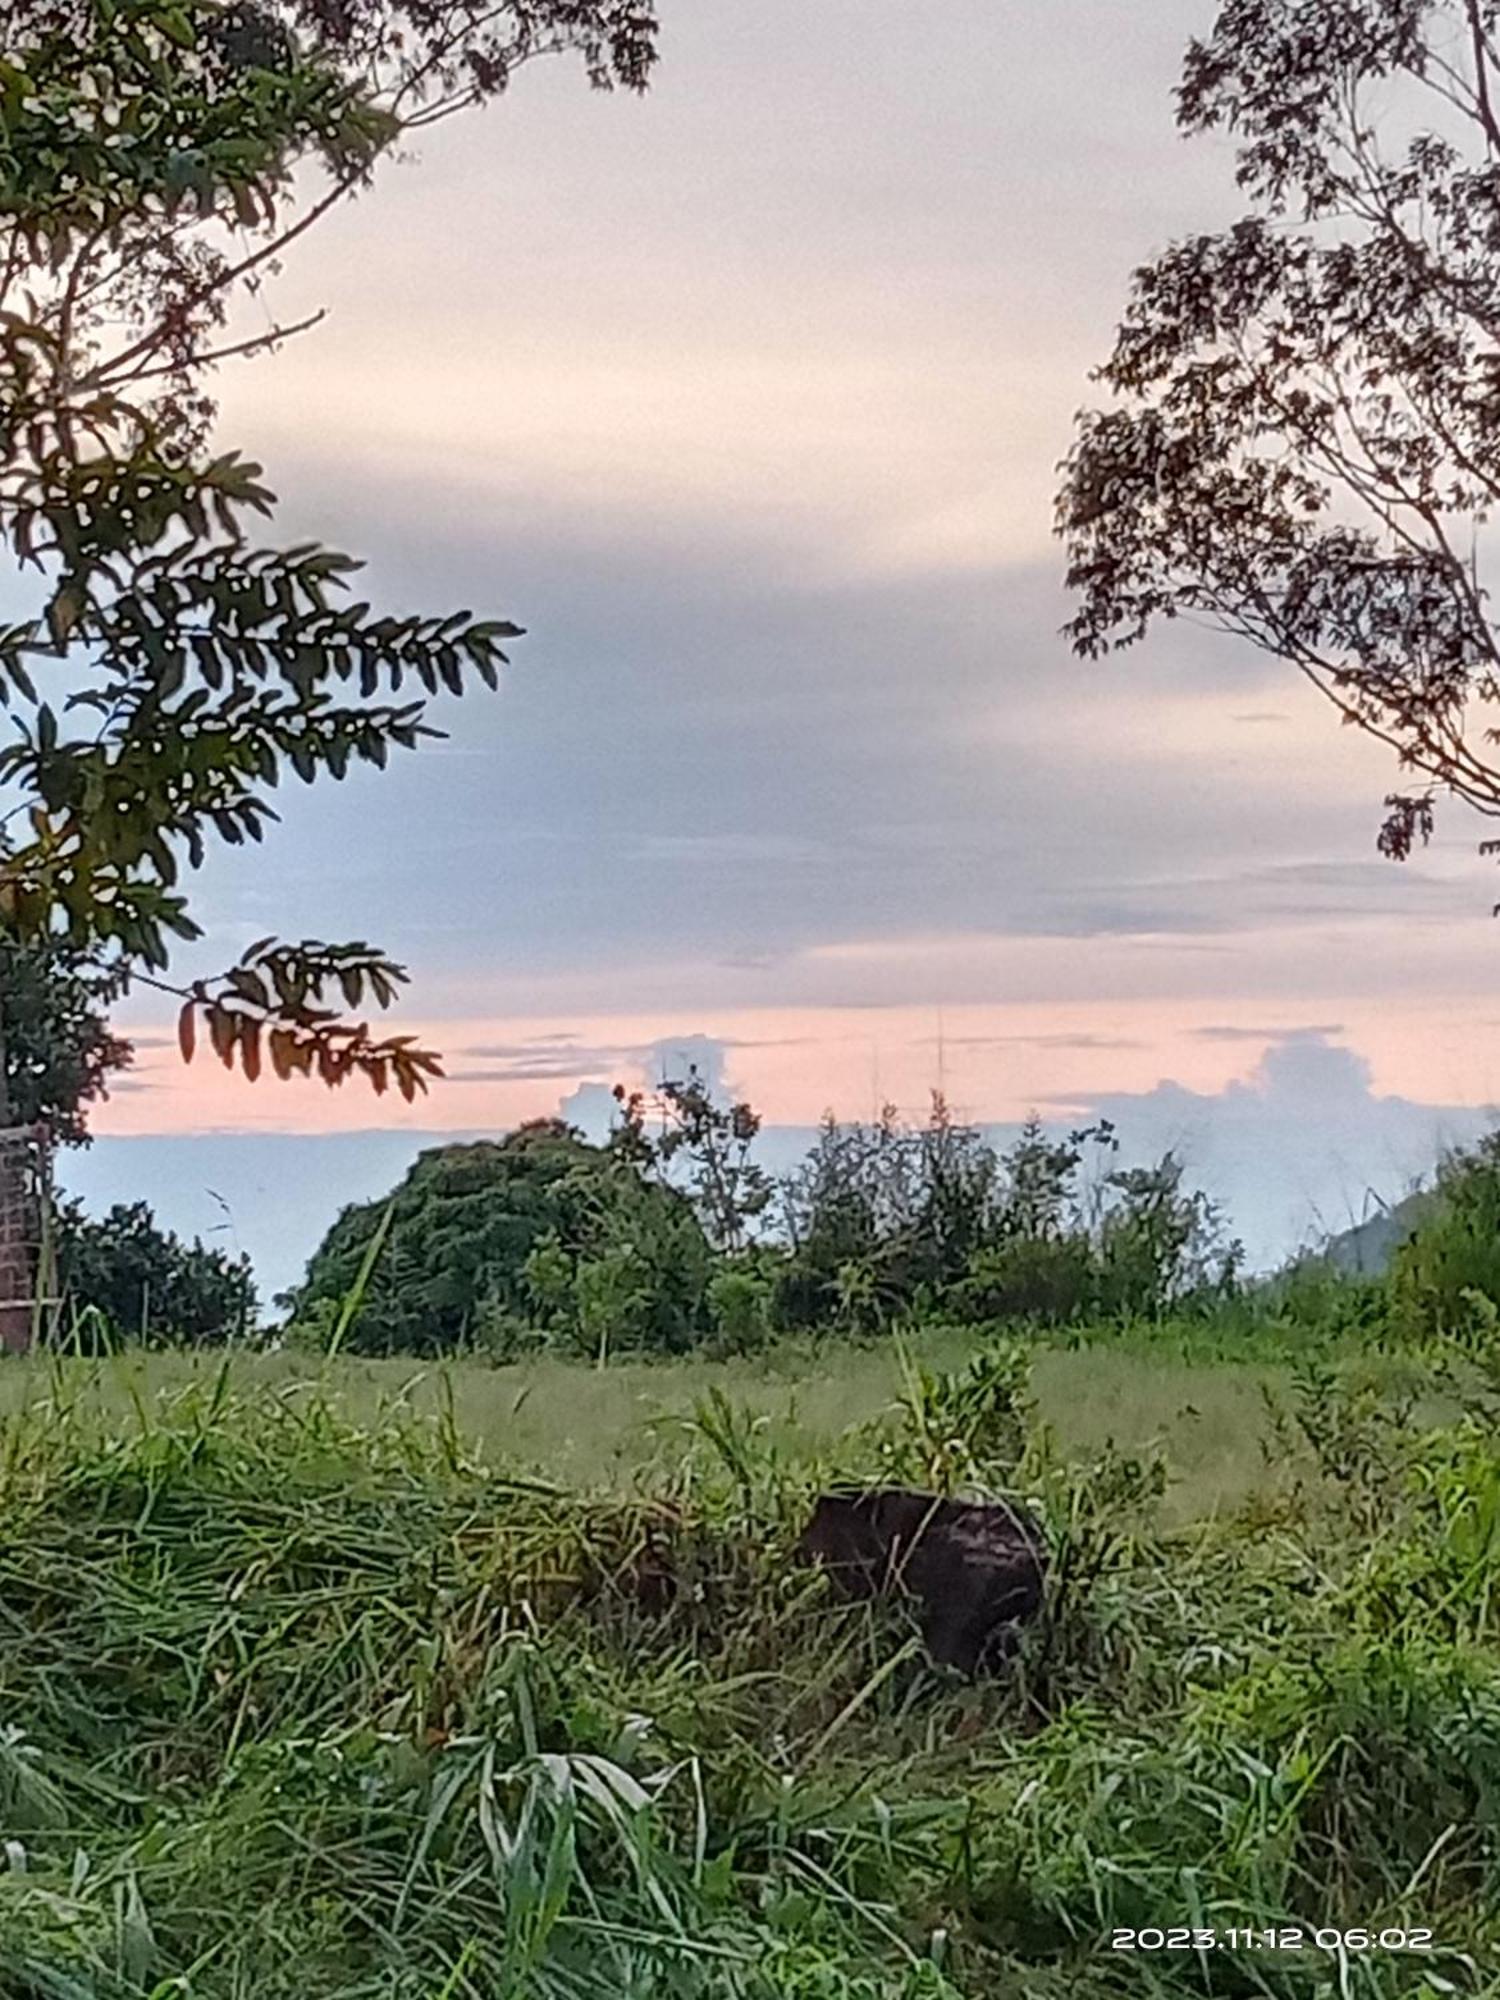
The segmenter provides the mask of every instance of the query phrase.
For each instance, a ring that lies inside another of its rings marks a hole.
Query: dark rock
[[[997,1666],[1013,1646],[1018,1625],[1039,1608],[1046,1563],[1035,1529],[1003,1503],[970,1503],[900,1488],[848,1489],[822,1495],[797,1547],[802,1556],[822,1562],[840,1593],[854,1600],[901,1593],[917,1601],[923,1637],[932,1660],[970,1674]]]

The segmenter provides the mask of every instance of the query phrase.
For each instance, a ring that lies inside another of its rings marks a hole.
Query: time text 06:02
[[[1380,1951],[1417,1951],[1433,1949],[1433,1935],[1430,1929],[1283,1926],[1214,1928],[1176,1927],[1117,1928],[1111,1933],[1110,1948],[1119,1951],[1196,1951],[1221,1950],[1286,1952],[1310,1949],[1330,1953]]]

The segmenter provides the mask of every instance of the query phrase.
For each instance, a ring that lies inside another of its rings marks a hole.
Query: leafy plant
[[[63,1302],[55,1339],[72,1350],[105,1351],[129,1342],[210,1346],[245,1340],[255,1327],[257,1304],[249,1261],[195,1242],[189,1245],[157,1225],[147,1203],[117,1204],[99,1219],[88,1218],[78,1202],[63,1202],[57,1213],[57,1260]]]
[[[704,1335],[710,1262],[704,1235],[685,1196],[648,1180],[609,1149],[592,1146],[557,1121],[537,1121],[498,1141],[428,1148],[389,1198],[344,1209],[311,1261],[304,1284],[288,1297],[294,1327],[315,1325],[360,1285],[360,1306],[347,1325],[347,1342],[355,1351],[441,1353],[485,1340],[485,1328],[530,1319],[554,1345],[582,1348],[598,1357],[623,1349],[681,1349]],[[389,1237],[371,1268],[364,1268],[367,1248],[383,1226]]]

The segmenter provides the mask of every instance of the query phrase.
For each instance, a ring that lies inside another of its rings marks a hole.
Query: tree
[[[0,937],[0,1018],[4,1023],[3,1124],[46,1124],[53,1138],[66,1145],[88,1145],[87,1108],[107,1096],[109,1076],[129,1066],[133,1053],[129,1043],[111,1032],[104,1010],[119,996],[123,975],[66,946],[26,947]]]
[[[1183,1166],[1170,1151],[1152,1166],[1114,1169],[1107,1177],[1097,1229],[1099,1278],[1097,1301],[1109,1313],[1155,1317],[1194,1300],[1221,1299],[1233,1293],[1244,1256],[1242,1243],[1228,1235],[1222,1210],[1204,1191],[1183,1188]]]
[[[633,0],[63,0],[11,0],[0,67],[0,547],[32,590],[32,613],[0,628],[0,703],[13,711],[16,739],[0,751],[0,933],[22,947],[58,942],[179,995],[181,1053],[191,1060],[202,1025],[225,1066],[340,1083],[354,1073],[411,1101],[441,1066],[411,1035],[377,1037],[338,1010],[392,1004],[406,969],[369,943],[260,940],[226,973],[179,987],[162,980],[174,944],[200,935],[180,879],[216,842],[261,841],[281,777],[336,779],[429,737],[428,697],[496,681],[515,624],[472,616],[391,616],[340,598],[358,564],[321,544],[255,548],[246,524],[274,509],[259,466],[232,449],[211,451],[208,376],[219,361],[269,350],[300,327],[274,323],[244,335],[230,317],[249,301],[266,317],[264,287],[282,252],[341,200],[361,191],[404,135],[501,91],[524,61],[556,51],[580,54],[594,83],[643,87],[655,52],[651,11]],[[31,1202],[9,1149],[0,1164],[0,1345],[25,1345],[29,1252],[17,1246]]]
[[[934,1092],[926,1125],[911,1129],[888,1104],[873,1125],[840,1125],[830,1116],[823,1121],[816,1144],[800,1167],[781,1184],[781,1217],[790,1250],[777,1288],[776,1317],[792,1326],[834,1321],[859,1331],[880,1329],[912,1307],[922,1291],[935,1298],[960,1277],[992,1231],[998,1162],[978,1130],[954,1119],[943,1095]]]
[[[38,1325],[37,1271],[48,1235],[43,1214],[50,1199],[50,1153],[53,1143],[87,1145],[86,1106],[106,1093],[106,1077],[132,1060],[129,1045],[111,1034],[101,1009],[117,997],[124,980],[118,971],[101,965],[91,953],[50,941],[22,943],[0,931],[0,1351],[25,1351]]]
[[[1038,1241],[1054,1239],[1080,1224],[1080,1200],[1076,1184],[1086,1142],[1092,1141],[1113,1152],[1118,1149],[1111,1123],[1102,1120],[1099,1126],[1072,1131],[1065,1141],[1049,1141],[1037,1114],[1032,1111],[1002,1162],[1004,1187],[996,1218],[998,1235],[1003,1239]]]
[[[158,1229],[147,1203],[117,1204],[100,1220],[90,1220],[75,1201],[61,1205],[58,1218],[58,1259],[65,1313],[59,1339],[94,1350],[109,1341],[136,1340],[212,1346],[244,1338],[255,1323],[256,1299],[248,1258],[182,1242],[175,1234]]]
[[[1500,9],[1495,0],[1224,0],[1210,36],[1190,44],[1177,105],[1188,134],[1223,129],[1238,138],[1238,180],[1252,206],[1232,227],[1177,243],[1139,272],[1103,379],[1117,403],[1082,417],[1058,507],[1079,607],[1068,629],[1079,652],[1092,658],[1137,641],[1159,620],[1195,614],[1295,664],[1351,722],[1390,744],[1405,775],[1386,800],[1378,847],[1398,860],[1431,835],[1436,798],[1448,793],[1490,817],[1500,816],[1500,759],[1495,754],[1500,645],[1490,603],[1489,516],[1500,489]]]
[[[1016,1140],[997,1163],[997,1187],[988,1215],[989,1227],[949,1291],[944,1305],[959,1318],[979,1322],[1065,1323],[1099,1302],[1099,1262],[1089,1225],[1088,1198],[1078,1187],[1088,1142],[1111,1154],[1118,1149],[1111,1123],[1075,1130],[1059,1141],[1049,1140],[1036,1112],[1027,1117]]]
[[[246,523],[273,510],[259,466],[232,451],[209,452],[208,374],[219,360],[269,349],[298,328],[278,324],[241,336],[230,311],[263,288],[281,253],[340,200],[359,192],[405,135],[502,90],[521,63],[547,52],[577,52],[595,83],[643,87],[654,54],[651,9],[632,0],[192,0],[18,0],[8,10],[0,96],[0,543],[36,584],[36,614],[0,628],[0,698],[15,714],[18,739],[0,754],[0,780],[12,799],[0,852],[0,921],[22,944],[56,937],[158,980],[174,942],[199,935],[180,877],[214,842],[260,841],[280,777],[335,778],[429,737],[427,698],[496,679],[514,624],[470,615],[393,617],[339,598],[357,564],[325,547],[255,548]],[[225,1064],[339,1081],[356,1072],[411,1099],[439,1069],[436,1057],[400,1036],[378,1041],[328,1003],[389,1005],[406,973],[364,940],[340,946],[265,940],[220,979],[195,981],[183,996],[182,1048],[190,1058],[200,1020]]]
[[[882,1325],[908,1302],[915,1288],[911,1248],[923,1199],[920,1151],[892,1105],[886,1104],[873,1124],[840,1124],[829,1112],[822,1121],[814,1147],[780,1187],[780,1219],[788,1253],[775,1290],[774,1317],[787,1326],[810,1326],[833,1322],[864,1329]]]
[[[553,1119],[522,1126],[504,1140],[450,1145],[424,1151],[391,1197],[345,1208],[309,1264],[306,1282],[289,1299],[294,1322],[315,1334],[357,1301],[346,1342],[357,1351],[440,1353],[483,1342],[491,1331],[529,1321],[547,1338],[594,1353],[617,1347],[680,1349],[692,1344],[704,1330],[710,1263],[708,1245],[685,1195],[645,1180],[637,1167]],[[386,1232],[372,1269],[365,1270],[373,1240]]]
[[[955,1119],[943,1092],[933,1091],[927,1124],[917,1137],[919,1183],[923,1191],[916,1233],[921,1252],[917,1267],[920,1281],[940,1290],[962,1274],[993,1231],[999,1167],[995,1153],[976,1128]]]
[[[769,1206],[775,1191],[774,1183],[752,1154],[762,1120],[747,1101],[721,1102],[696,1065],[690,1064],[683,1079],[665,1079],[649,1102],[645,1093],[616,1085],[613,1094],[620,1114],[610,1142],[618,1154],[672,1185],[676,1174],[682,1176],[712,1245],[721,1252],[736,1255],[750,1244],[755,1224]],[[647,1124],[648,1112],[655,1112],[660,1129],[653,1135]]]

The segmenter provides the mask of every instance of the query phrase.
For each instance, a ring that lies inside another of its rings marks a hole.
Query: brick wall
[[[23,1353],[31,1346],[38,1271],[43,1241],[43,1192],[46,1174],[46,1137],[37,1127],[0,1129],[0,1350]]]

